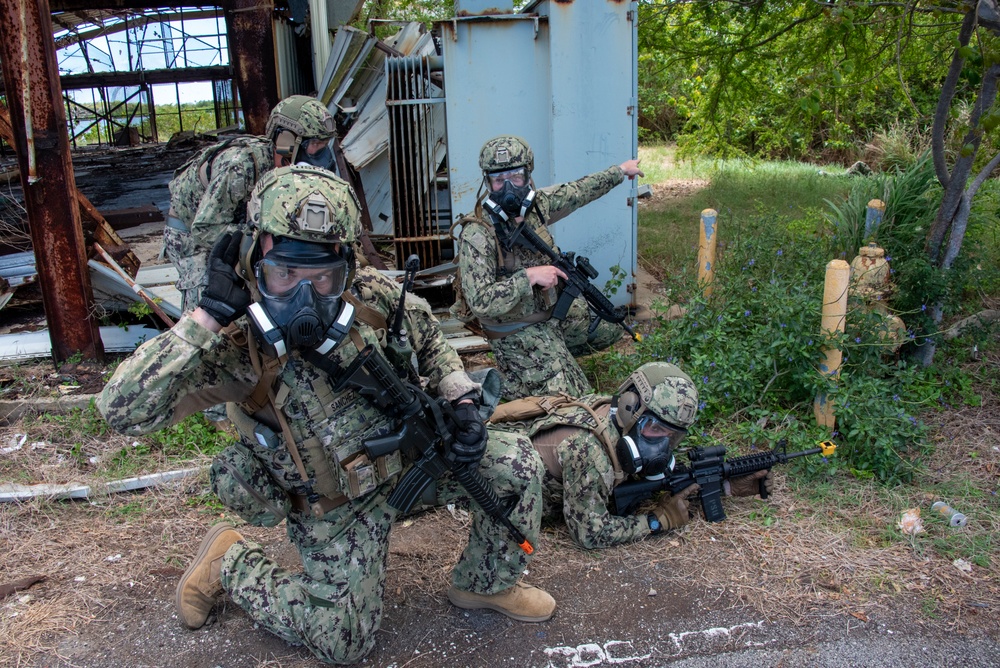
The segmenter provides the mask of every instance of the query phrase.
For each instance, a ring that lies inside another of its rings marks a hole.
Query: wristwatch
[[[661,524],[654,514],[649,514],[647,517],[649,526],[651,533],[659,533],[662,528]]]

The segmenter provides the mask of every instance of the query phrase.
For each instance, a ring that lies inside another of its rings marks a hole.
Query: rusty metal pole
[[[243,110],[247,132],[263,136],[270,111],[279,100],[273,31],[273,0],[227,0],[224,5],[231,60]]]
[[[92,293],[72,165],[48,0],[0,0],[0,58],[8,103],[42,297],[52,343],[53,358],[57,364],[79,353],[84,359],[103,360],[104,351],[96,320],[92,316]]]

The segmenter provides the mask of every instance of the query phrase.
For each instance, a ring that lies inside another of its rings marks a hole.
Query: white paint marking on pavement
[[[632,641],[605,641],[603,645],[592,643],[581,644],[575,647],[562,646],[543,649],[548,658],[547,668],[588,668],[604,664],[623,664],[649,658],[652,654],[636,655],[629,655],[625,653],[631,650]],[[564,659],[558,663],[553,663],[553,659]]]
[[[678,633],[669,633],[668,636],[673,642],[679,654],[683,650],[682,645],[683,641],[690,636],[700,636],[709,639],[713,639],[721,637],[729,639],[734,631],[757,628],[762,628],[764,621],[739,624],[731,627],[715,627],[703,630]]]

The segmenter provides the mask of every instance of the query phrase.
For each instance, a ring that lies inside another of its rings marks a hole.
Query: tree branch
[[[960,52],[960,48],[956,48],[938,101],[934,116],[932,128],[932,154],[936,175],[943,188],[947,188],[950,178],[945,158],[944,139],[948,116],[965,59]],[[973,33],[976,22],[976,10],[974,6],[964,17],[959,36],[960,47],[967,46]]]

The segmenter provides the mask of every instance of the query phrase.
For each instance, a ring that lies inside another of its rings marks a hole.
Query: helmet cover
[[[502,135],[489,140],[482,147],[479,159],[479,167],[486,173],[510,170],[520,167],[525,167],[529,174],[533,171],[534,163],[533,152],[526,142],[519,137],[515,136]]]
[[[663,362],[652,362],[643,365],[634,371],[620,387],[617,394],[616,417],[623,432],[628,432],[643,413],[648,410],[663,421],[685,429],[693,423],[697,412],[698,402],[698,393],[690,377],[675,365]]]

